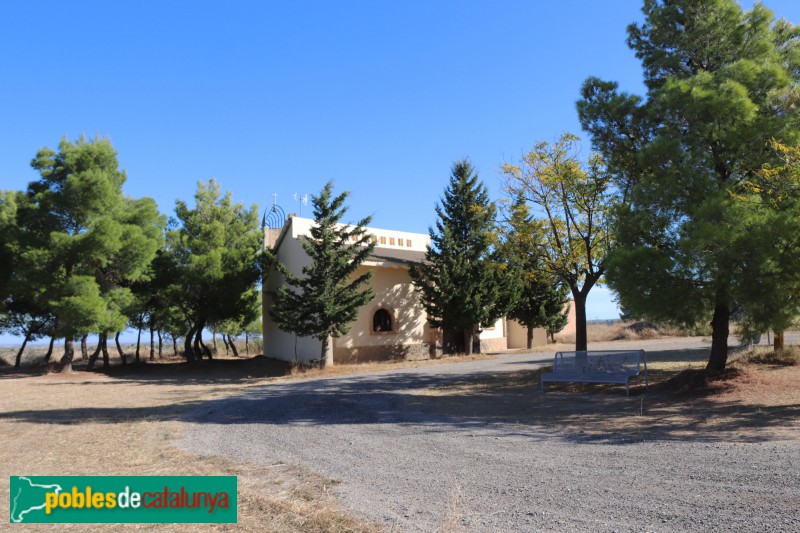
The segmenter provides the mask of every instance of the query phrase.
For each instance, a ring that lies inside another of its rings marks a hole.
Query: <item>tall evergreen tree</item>
[[[125,289],[118,286],[136,278],[151,260],[158,244],[151,236],[159,233],[157,212],[153,201],[144,201],[156,215],[147,218],[153,222],[148,228],[131,206],[142,201],[130,201],[123,196],[122,187],[126,179],[125,171],[120,171],[116,153],[108,140],[99,138],[91,140],[81,137],[77,142],[61,141],[58,152],[45,148],[39,151],[31,166],[40,173],[40,179],[29,184],[25,202],[18,211],[19,226],[25,230],[25,238],[21,242],[20,255],[30,262],[38,262],[48,273],[48,279],[42,283],[42,295],[54,317],[54,335],[66,339],[61,365],[64,370],[70,370],[74,353],[73,343],[75,338],[104,329],[107,324],[118,322],[121,315],[113,303]]]
[[[333,184],[328,182],[319,195],[312,197],[315,223],[310,232],[310,236],[301,242],[312,263],[302,269],[302,277],[294,275],[276,261],[271,261],[279,270],[286,282],[273,297],[270,313],[277,326],[285,331],[293,332],[300,336],[310,336],[321,341],[321,365],[326,366],[333,364],[333,348],[331,338],[347,334],[353,321],[357,318],[359,308],[368,303],[374,296],[372,289],[365,286],[372,276],[371,270],[353,277],[357,269],[373,252],[375,245],[364,229],[371,222],[371,217],[364,218],[355,225],[345,225],[340,222],[347,210],[344,203],[348,196],[348,191],[332,198]]]
[[[0,190],[0,314],[3,310],[3,305],[8,296],[10,287],[10,281],[13,269],[12,268],[13,253],[9,247],[16,238],[17,220],[17,202],[20,195],[16,191],[6,190]]]
[[[15,357],[15,367],[20,368],[23,353],[28,342],[43,337],[52,333],[54,318],[47,305],[46,288],[50,275],[38,259],[40,255],[33,256],[27,253],[23,245],[27,239],[25,230],[17,224],[17,206],[26,201],[24,193],[13,191],[0,191],[0,332],[21,336],[23,341]]]
[[[128,314],[136,295],[132,291],[136,286],[148,282],[152,275],[151,264],[158,249],[163,246],[166,218],[159,213],[156,203],[152,198],[133,199],[125,197],[115,212],[109,212],[114,229],[108,233],[108,238],[115,240],[115,246],[102,261],[92,265],[94,273],[107,309],[104,319],[97,324],[97,331],[99,335],[97,348],[89,360],[88,369],[92,368],[99,354],[103,353],[103,364],[106,368],[110,364],[107,344],[109,333],[122,331],[131,318]]]
[[[194,208],[189,208],[185,202],[176,201],[176,216],[181,225],[168,233],[166,253],[170,256],[160,266],[177,274],[177,283],[171,283],[171,296],[186,318],[188,329],[185,338],[185,355],[190,362],[204,354],[210,359],[213,353],[203,344],[202,333],[208,324],[241,316],[241,309],[252,308],[257,297],[256,287],[260,274],[261,250],[263,236],[259,228],[257,206],[247,209],[241,204],[233,203],[230,192],[222,195],[219,185],[212,179],[208,184],[198,183]]]
[[[632,313],[660,320],[693,324],[711,319],[712,341],[707,370],[721,372],[727,364],[729,323],[732,313],[750,305],[749,281],[763,265],[778,262],[788,245],[798,255],[797,244],[791,235],[775,234],[790,225],[791,215],[775,225],[777,212],[763,205],[756,210],[747,207],[745,185],[766,163],[779,164],[770,139],[794,146],[800,138],[800,118],[796,111],[798,74],[800,70],[800,28],[775,18],[760,2],[747,12],[734,0],[645,0],[643,10],[646,21],[628,27],[628,44],[642,62],[647,93],[645,97],[620,92],[616,83],[590,78],[584,84],[578,110],[582,125],[591,134],[594,147],[604,155],[618,187],[626,197],[615,232],[619,244],[609,261],[608,282]],[[750,237],[757,234],[770,237],[755,244]],[[794,276],[790,268],[782,276]]]
[[[414,285],[419,292],[431,326],[444,329],[445,338],[457,333],[463,337],[463,351],[472,353],[476,338],[483,327],[490,327],[504,315],[513,299],[510,294],[515,290],[506,273],[506,266],[495,250],[498,233],[496,222],[497,209],[469,161],[463,159],[452,166],[450,180],[442,199],[435,209],[437,216],[436,227],[429,229],[431,243],[426,253],[426,262],[411,267],[410,272]]]

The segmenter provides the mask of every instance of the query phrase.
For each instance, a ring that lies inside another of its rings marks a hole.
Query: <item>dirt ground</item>
[[[192,526],[196,531],[367,531],[379,529],[378,525],[354,519],[327,493],[333,481],[297,467],[284,464],[243,464],[186,453],[171,444],[181,431],[181,414],[204,402],[271,383],[361,372],[419,366],[427,363],[390,363],[346,366],[297,374],[281,363],[259,358],[223,359],[191,367],[171,361],[113,370],[107,372],[35,375],[15,372],[7,367],[0,369],[0,501],[8,501],[8,475],[239,475],[239,524]],[[471,409],[471,415],[488,419],[514,410],[519,421],[548,426],[569,433],[593,435],[624,434],[632,438],[669,439],[701,434],[710,439],[745,442],[769,439],[798,439],[800,424],[800,366],[733,362],[736,372],[701,392],[678,392],[662,384],[684,369],[701,366],[706,350],[678,350],[663,354],[650,365],[651,390],[645,395],[639,385],[631,393],[641,400],[619,405],[620,387],[601,385],[552,385],[555,394],[545,395],[546,401],[530,404],[530,388],[538,385],[537,370],[507,373],[431,388],[419,393],[444,413]],[[116,529],[182,531],[186,526],[127,525]],[[573,395],[558,394],[557,390],[591,391],[576,405]],[[108,526],[75,525],[59,529],[106,531]],[[449,360],[428,362],[441,365]]]
[[[485,359],[491,356],[484,354],[444,360],[343,365],[323,370],[292,371],[289,365],[261,357],[245,358],[220,358],[190,366],[177,359],[165,359],[139,365],[113,366],[105,372],[76,371],[70,374],[42,374],[39,368],[25,368],[19,372],[6,365],[0,368],[0,502],[8,500],[8,476],[13,475],[237,475],[239,479],[239,523],[235,526],[218,525],[198,526],[197,531],[373,531],[377,526],[349,518],[326,493],[331,481],[299,468],[282,464],[264,466],[231,463],[222,459],[207,458],[185,453],[169,443],[180,431],[179,414],[201,403],[269,383],[454,362]],[[125,530],[152,529],[183,532],[185,526],[128,526],[114,526]],[[64,525],[83,531],[107,531],[104,526]],[[7,520],[8,507],[2,507],[0,521]],[[74,366],[80,370],[83,365],[78,360]]]
[[[626,392],[623,385],[550,383],[546,386],[549,393],[530,402],[530,389],[539,387],[539,376],[544,369],[493,374],[476,380],[467,380],[442,387],[431,388],[419,393],[429,401],[432,397],[438,400],[437,408],[445,415],[468,411],[474,416],[515,418],[515,422],[545,426],[563,433],[587,436],[615,435],[637,440],[663,440],[691,438],[732,442],[750,442],[772,440],[800,440],[800,358],[793,356],[775,362],[766,348],[756,349],[756,357],[749,351],[731,356],[728,372],[698,390],[675,378],[680,372],[703,369],[707,355],[707,349],[691,349],[656,352],[648,354],[650,387],[646,389],[641,380],[631,387],[631,396],[640,400],[620,403],[618,398]],[[577,403],[573,394],[559,393],[583,393]]]
[[[176,418],[182,411],[203,401],[223,396],[270,381],[288,370],[282,365],[259,358],[255,360],[223,360],[189,369],[184,365],[149,365],[131,370],[115,369],[110,375],[82,372],[36,376],[6,372],[0,375],[0,479],[0,501],[8,502],[8,475],[237,475],[239,492],[238,525],[192,525],[194,531],[369,531],[372,526],[349,518],[326,493],[330,481],[299,468],[281,464],[262,466],[231,463],[222,459],[203,458],[183,452],[169,443],[179,430]],[[114,525],[115,530],[141,530],[186,531],[186,525],[130,525]],[[61,525],[58,530],[108,531],[108,525]],[[8,522],[8,506],[2,506],[0,521]],[[52,527],[28,525],[25,529],[52,531]]]

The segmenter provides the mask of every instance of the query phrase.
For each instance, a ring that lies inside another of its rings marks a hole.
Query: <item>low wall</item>
[[[480,344],[482,353],[492,352],[499,351],[507,349],[507,337],[498,337],[500,338],[481,339]]]
[[[342,364],[381,361],[398,360],[416,360],[431,359],[436,357],[436,346],[431,343],[421,343],[419,344],[380,346],[366,346],[349,348],[343,347],[334,349],[334,364]]]
[[[343,364],[398,360],[420,360],[440,358],[444,356],[441,345],[430,343],[420,343],[420,344],[377,346],[365,346],[349,348],[345,347],[334,347],[334,364]],[[507,337],[481,339],[481,353],[502,351],[507,349]]]

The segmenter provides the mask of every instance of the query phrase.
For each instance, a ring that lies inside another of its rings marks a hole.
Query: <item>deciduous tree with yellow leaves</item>
[[[600,156],[592,154],[585,165],[579,159],[579,138],[566,132],[553,144],[540,142],[516,164],[503,163],[501,170],[505,180],[505,191],[513,197],[522,196],[532,206],[532,213],[537,220],[542,239],[535,239],[544,270],[562,280],[572,292],[576,316],[576,350],[587,350],[586,313],[586,299],[592,288],[601,281],[606,269],[606,258],[612,243],[609,228],[617,194],[610,181]]]

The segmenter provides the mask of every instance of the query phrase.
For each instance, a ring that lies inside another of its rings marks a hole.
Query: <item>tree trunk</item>
[[[247,331],[245,331],[245,341],[246,355],[249,355],[249,336]]]
[[[229,335],[228,338],[228,342],[230,345],[235,357],[239,357],[239,354],[237,349],[234,343],[234,339],[232,339]]]
[[[107,343],[108,337],[108,332],[107,330],[102,333],[102,343],[101,348],[103,356],[103,367],[107,369],[110,365],[110,360]]]
[[[712,330],[712,342],[709,360],[706,369],[708,372],[719,373],[724,371],[727,363],[728,349],[727,341],[729,334],[729,327],[730,311],[728,305],[723,303],[717,303],[714,310],[714,314],[711,322]]]
[[[473,352],[473,328],[463,329],[464,343],[464,353],[467,355],[471,355]]]
[[[14,368],[20,368],[21,364],[21,359],[25,348],[27,344],[30,339],[30,333],[26,333],[22,344],[19,350],[16,355],[15,361]]]
[[[527,326],[527,349],[532,349],[533,345],[534,332],[534,328],[529,326],[528,328]]]
[[[201,333],[199,341],[202,352],[202,353],[206,355],[209,360],[213,360],[213,354],[209,347],[205,345],[202,338],[202,334]],[[202,333],[202,330],[199,331]]]
[[[202,359],[202,355],[205,354],[210,361],[213,358],[210,350],[204,343],[202,339],[202,333],[205,326],[206,321],[204,319],[199,325],[195,335],[195,339],[194,346],[196,354],[198,358]]]
[[[572,290],[574,307],[575,305],[576,329],[576,351],[583,351],[587,350],[588,344],[587,330],[586,313],[586,295],[578,291]]]
[[[119,337],[121,332],[117,331],[115,337],[115,344],[121,359],[121,363],[123,366],[127,364],[127,356],[122,349],[121,345],[119,341]]]
[[[173,347],[173,353],[175,357],[178,357],[177,344],[177,338],[173,335],[171,335],[172,339]]]
[[[193,345],[193,352],[197,358],[202,359],[202,354],[200,346],[200,341],[202,330],[200,327],[196,327],[194,332]]]
[[[152,324],[151,324],[149,329],[150,337],[150,347],[149,358],[150,362],[155,360],[154,339],[154,329]]]
[[[163,358],[162,345],[163,344],[162,333],[160,329],[158,331],[157,329],[158,347],[158,358],[161,359]]]
[[[43,362],[45,365],[48,364],[53,353],[54,345],[56,338],[53,334],[50,339],[48,350],[44,357]]]
[[[462,331],[444,330],[442,334],[442,340],[443,354],[451,355],[465,352],[464,351],[464,336]]]
[[[782,352],[784,349],[784,331],[775,331],[774,338],[774,343],[773,352]]]
[[[229,353],[229,345],[226,337],[223,333],[222,338],[223,342],[225,346],[226,352],[226,357]]]
[[[212,331],[212,342],[213,350],[214,354],[217,354],[218,352],[216,336],[216,331]],[[224,335],[223,333],[223,337],[224,339]]]
[[[135,354],[135,363],[139,363],[140,361],[140,344],[141,332],[142,328],[140,326],[138,329],[137,336],[137,340]]]
[[[322,341],[321,352],[320,367],[325,368],[334,365],[333,356],[333,345],[331,336],[326,336]]]
[[[194,323],[188,331],[185,338],[184,343],[185,356],[188,362],[192,362],[196,360],[192,344],[196,327]]]
[[[72,338],[66,337],[64,345],[64,353],[61,359],[60,364],[62,372],[72,372],[72,363],[74,356],[74,342]]]
[[[89,335],[85,334],[81,337],[80,343],[81,355],[81,360],[85,362],[86,360],[87,362],[89,355],[88,356],[88,351],[87,342],[88,336]]]
[[[87,365],[87,370],[89,371],[93,370],[96,361],[100,354],[102,349],[103,339],[103,333],[99,333],[97,345],[95,350],[89,358]]]

